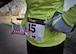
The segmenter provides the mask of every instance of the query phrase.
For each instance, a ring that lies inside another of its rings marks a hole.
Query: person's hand
[[[71,32],[73,28],[72,26],[68,26],[66,22],[64,20],[62,16],[62,13],[58,12],[55,12],[54,16],[49,20],[45,21],[44,20],[45,25],[51,25],[50,28],[51,26],[50,31],[55,31],[65,33]]]

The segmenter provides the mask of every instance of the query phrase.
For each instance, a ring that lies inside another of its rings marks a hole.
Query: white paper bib
[[[29,37],[34,39],[38,41],[42,41],[44,36],[44,34],[45,26],[43,22],[44,22],[44,20],[34,19],[29,18],[28,20],[27,27]]]

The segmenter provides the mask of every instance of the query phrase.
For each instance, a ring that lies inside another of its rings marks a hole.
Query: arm
[[[68,11],[63,13],[63,18],[67,24],[73,26],[72,32],[75,28],[76,26],[76,5],[73,6],[73,7],[68,10]]]
[[[63,12],[62,16],[65,21],[69,26],[73,26],[75,24],[76,20],[76,5],[75,5],[67,11],[65,12]]]

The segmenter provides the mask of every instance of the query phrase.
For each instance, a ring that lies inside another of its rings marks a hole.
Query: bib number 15
[[[31,23],[29,23],[29,31],[32,31],[30,32],[35,33],[36,29],[36,25]]]

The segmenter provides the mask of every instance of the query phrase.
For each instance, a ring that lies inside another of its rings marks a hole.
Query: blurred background
[[[17,24],[19,23],[20,25],[21,21],[22,20],[17,20],[17,18],[23,18],[26,12],[26,4],[25,0],[11,0],[13,1],[9,2],[5,5],[0,8],[0,23],[5,23],[10,24],[11,18],[13,22]]]
[[[26,39],[25,35],[21,35],[11,34],[12,29],[11,24],[12,26],[11,21],[12,19],[12,22],[17,24],[21,24],[22,20],[17,20],[17,18],[19,18],[23,19],[26,12],[26,4],[25,0],[11,0],[13,1],[9,0],[0,0],[0,54],[27,54],[26,45]]]

